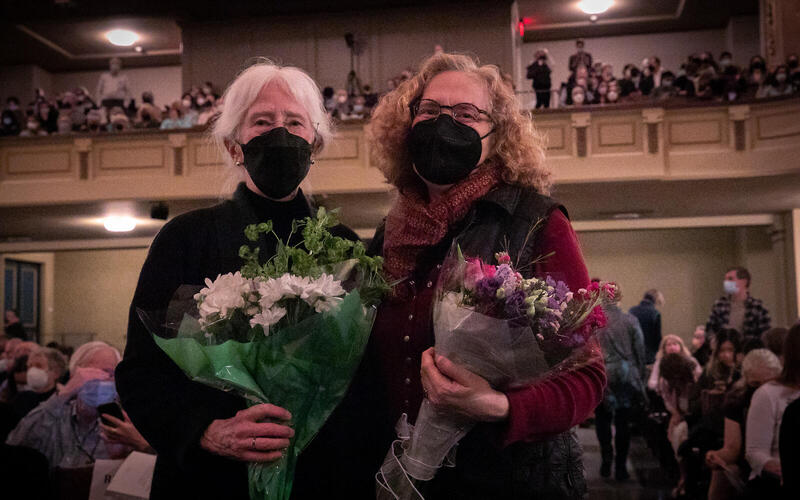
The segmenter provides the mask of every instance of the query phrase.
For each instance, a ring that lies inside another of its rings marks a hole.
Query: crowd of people
[[[85,86],[63,91],[52,97],[47,96],[43,89],[35,89],[33,100],[23,106],[19,98],[15,96],[8,96],[0,121],[0,135],[30,137],[87,132],[92,133],[117,132],[135,129],[167,129],[190,128],[207,124],[220,113],[223,101],[214,89],[213,82],[206,82],[200,86],[192,86],[181,98],[164,107],[156,106],[152,91],[143,92],[138,103],[131,91],[127,77],[121,70],[120,60],[115,58],[110,61],[110,70],[100,76],[94,97]]]
[[[101,341],[91,341],[74,349],[53,343],[43,346],[20,337],[0,335],[0,459],[4,472],[15,478],[5,491],[15,498],[19,487],[24,489],[25,499],[71,498],[88,497],[92,468],[96,459],[122,459],[134,450],[153,454],[152,448],[132,424],[126,412],[120,405],[116,390],[114,371],[122,356],[117,349]],[[6,332],[12,330],[6,322]]]
[[[132,94],[127,76],[121,70],[121,61],[114,57],[109,64],[109,70],[100,76],[94,96],[83,86],[61,92],[53,96],[47,96],[43,89],[36,89],[32,100],[24,105],[17,96],[8,96],[0,120],[0,136],[19,136],[26,137],[45,136],[53,134],[118,132],[134,129],[183,129],[208,126],[221,114],[224,101],[211,81],[190,87],[180,98],[165,106],[156,106],[152,91],[143,92],[138,101]],[[359,84],[350,89],[326,87],[323,91],[325,109],[331,117],[340,120],[357,120],[367,118],[377,103],[379,95],[369,86]],[[387,82],[390,90],[411,77],[412,71],[409,68]]]
[[[576,52],[568,60],[569,78],[554,89],[551,75],[554,63],[547,49],[536,50],[532,63],[527,68],[527,78],[531,80],[536,96],[536,108],[550,108],[551,94],[557,94],[558,106],[579,106],[680,98],[731,102],[745,99],[773,97],[800,93],[800,67],[797,54],[788,55],[784,64],[768,67],[763,57],[756,55],[751,58],[748,66],[740,67],[733,63],[733,55],[727,51],[722,52],[717,59],[708,51],[691,54],[678,68],[664,68],[658,56],[647,57],[638,65],[634,63],[625,64],[620,76],[610,64],[596,60],[585,48],[584,40],[576,40]]]
[[[787,446],[796,435],[800,398],[800,322],[790,328],[772,327],[769,314],[763,303],[749,294],[751,277],[747,268],[735,267],[726,272],[723,282],[724,294],[713,304],[707,324],[696,329],[689,348],[678,335],[661,335],[661,318],[658,309],[664,302],[663,294],[654,289],[646,292],[641,302],[626,314],[613,305],[608,313],[609,324],[598,333],[606,362],[608,386],[604,400],[596,411],[596,430],[602,453],[601,476],[610,477],[613,458],[616,480],[629,478],[626,464],[632,426],[640,429],[666,471],[673,470],[676,483],[672,493],[673,498],[706,498],[713,500],[756,498],[795,498],[798,492],[796,442]],[[611,442],[612,417],[616,430],[614,447]]]

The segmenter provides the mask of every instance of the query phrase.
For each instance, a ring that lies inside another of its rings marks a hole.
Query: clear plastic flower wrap
[[[613,300],[615,287],[611,284],[596,284],[572,293],[565,284],[551,279],[525,279],[515,270],[507,253],[496,254],[499,265],[488,265],[476,259],[465,259],[456,246],[443,264],[434,296],[433,321],[436,354],[443,356],[487,380],[493,388],[502,391],[530,384],[559,370],[575,369],[590,359],[584,345],[594,330],[604,325],[605,319],[600,305]],[[398,439],[393,443],[381,468],[376,475],[378,499],[422,499],[421,482],[430,481],[442,465],[455,466],[455,445],[478,423],[463,415],[438,408],[425,397],[412,427],[404,413],[397,424]]]
[[[262,265],[258,260],[258,251],[243,247],[240,252],[245,261],[241,271],[207,279],[205,287],[181,286],[165,311],[138,311],[140,317],[153,336],[156,343],[191,379],[225,391],[233,391],[246,398],[248,405],[270,403],[287,409],[292,415],[292,426],[295,433],[283,457],[274,463],[249,463],[250,498],[286,500],[290,497],[297,458],[317,433],[344,396],[362,357],[374,320],[377,300],[387,287],[380,273],[381,260],[365,256],[363,245],[332,236],[327,230],[337,223],[335,215],[321,209],[315,217],[296,222],[293,230],[302,229],[303,240],[293,245],[279,241],[277,253]],[[249,240],[256,241],[262,233],[273,234],[270,222],[246,229]]]

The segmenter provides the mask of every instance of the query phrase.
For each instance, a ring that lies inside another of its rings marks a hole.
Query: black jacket
[[[629,313],[636,317],[639,321],[644,338],[645,351],[647,364],[651,364],[655,362],[655,357],[660,345],[662,337],[661,328],[661,319],[660,312],[657,310],[653,301],[646,298],[641,301],[639,305],[630,308]]]
[[[284,203],[271,202],[254,194],[241,184],[231,200],[216,206],[184,214],[167,223],[154,240],[142,269],[129,314],[128,339],[124,357],[116,372],[117,387],[124,407],[137,428],[158,453],[150,498],[248,499],[247,469],[244,463],[226,459],[207,452],[199,447],[199,439],[212,420],[229,418],[246,406],[242,398],[192,381],[158,348],[137,314],[137,309],[148,311],[163,310],[180,284],[202,285],[205,278],[238,270],[243,263],[237,254],[241,245],[252,244],[245,239],[243,230],[246,225],[272,219],[277,233],[285,237],[292,219],[311,215],[310,206],[301,193],[293,201]],[[274,253],[274,243],[262,237],[258,244],[263,259]],[[352,239],[357,238],[353,232],[339,225],[331,233]],[[298,464],[298,472],[304,468],[302,457]]]
[[[537,60],[535,62],[528,66],[526,78],[531,79],[533,89],[537,91],[546,91],[551,89],[551,70],[546,63],[540,65]]]

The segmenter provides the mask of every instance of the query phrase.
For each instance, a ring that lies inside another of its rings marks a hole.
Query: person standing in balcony
[[[551,66],[554,65],[547,49],[536,50],[533,63],[527,67],[527,78],[532,80],[532,87],[536,94],[536,108],[550,108],[551,76]]]
[[[124,107],[126,101],[130,100],[132,96],[127,76],[121,73],[122,62],[119,58],[115,57],[109,61],[109,72],[102,73],[98,81],[95,97],[102,107],[110,109],[115,106]]]
[[[584,39],[576,39],[576,53],[570,56],[568,63],[569,71],[574,74],[579,66],[584,66],[587,68],[592,68],[592,55],[589,53],[584,51]]]
[[[726,272],[723,283],[725,294],[716,301],[712,307],[711,313],[706,326],[706,332],[716,333],[726,328],[735,330],[746,336],[760,337],[762,333],[768,330],[771,322],[768,310],[764,306],[762,301],[751,296],[749,292],[749,288],[751,281],[751,275],[745,267],[732,267]]]

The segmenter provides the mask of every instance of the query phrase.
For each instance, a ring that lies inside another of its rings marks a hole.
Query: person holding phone
[[[7,445],[22,446],[37,450],[47,458],[50,469],[83,467],[93,464],[95,460],[125,457],[133,448],[144,452],[150,447],[123,412],[122,419],[107,417],[111,425],[101,424],[98,408],[117,399],[114,377],[114,370],[121,358],[119,351],[104,342],[91,342],[77,349],[70,363],[71,376],[67,384],[59,387],[58,391],[28,414],[8,436]],[[106,433],[108,438],[104,439],[101,433]]]

